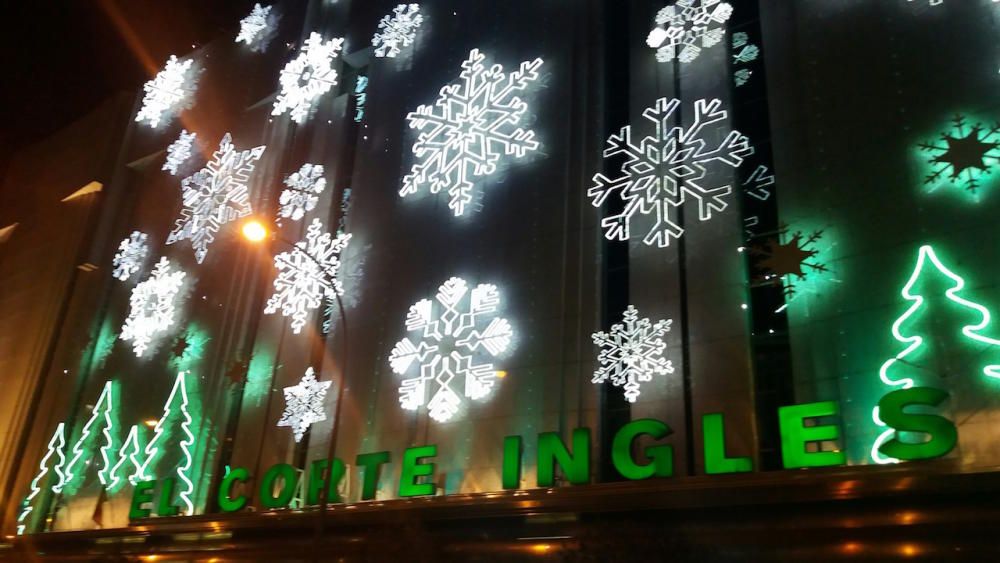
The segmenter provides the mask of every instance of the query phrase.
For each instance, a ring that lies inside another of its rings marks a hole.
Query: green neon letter
[[[502,487],[505,489],[516,489],[520,487],[521,472],[522,442],[521,436],[508,436],[504,438],[503,455],[502,480]]]
[[[795,468],[843,465],[847,456],[841,451],[827,451],[807,452],[805,448],[807,443],[834,440],[839,437],[839,425],[818,425],[807,427],[803,424],[805,419],[837,415],[840,411],[837,402],[829,401],[780,407],[778,412],[782,446],[782,456],[784,468]]]
[[[129,519],[132,520],[150,517],[151,511],[149,508],[143,508],[144,504],[153,502],[153,491],[157,482],[156,480],[146,480],[136,484],[134,489],[132,501],[129,513]]]
[[[901,460],[930,459],[945,456],[955,447],[957,440],[957,430],[951,421],[939,415],[909,413],[903,412],[909,405],[924,405],[936,407],[948,398],[948,393],[942,390],[926,387],[915,387],[890,392],[879,401],[879,414],[882,421],[889,427],[895,430],[895,436],[881,445],[879,451],[882,455]],[[910,443],[902,441],[899,436],[899,432],[915,432],[929,434],[929,439],[920,443]]]
[[[436,444],[405,449],[403,458],[399,488],[399,497],[406,497],[434,495],[436,488],[434,483],[417,483],[419,478],[433,475],[435,465],[431,463],[419,463],[423,459],[436,456],[437,450]]]
[[[622,427],[614,436],[612,444],[612,462],[617,471],[626,478],[632,480],[641,480],[653,477],[668,477],[673,475],[673,450],[671,445],[650,446],[644,450],[644,454],[650,459],[652,463],[638,464],[632,456],[632,445],[635,439],[640,435],[646,434],[658,440],[668,436],[671,432],[670,428],[663,422],[652,419],[640,419],[631,422]]]
[[[724,419],[721,413],[706,414],[702,416],[704,458],[705,470],[707,474],[739,473],[752,471],[753,465],[752,460],[748,457],[736,457],[730,458],[726,456]]]
[[[220,509],[224,512],[234,512],[240,510],[246,506],[249,498],[245,495],[241,495],[234,499],[230,497],[232,485],[236,482],[245,482],[249,477],[249,471],[245,468],[233,468],[223,479],[220,485],[218,496],[218,502]]]
[[[298,476],[294,466],[284,463],[275,465],[268,469],[261,480],[259,496],[261,504],[266,509],[284,508],[288,506],[295,492]],[[274,493],[274,487],[279,476],[283,482],[281,491],[276,497]]]
[[[390,454],[386,451],[362,454],[357,456],[356,461],[357,466],[364,468],[361,500],[371,500],[375,498],[377,489],[380,470],[380,466],[390,461]]]
[[[325,459],[312,461],[309,476],[306,505],[315,505],[320,503],[320,493],[326,482],[327,478],[324,474],[329,464]],[[329,487],[327,489],[327,501],[333,503],[339,503],[343,502],[339,494],[339,485],[345,474],[345,464],[338,458],[334,458],[331,471]]]
[[[157,507],[156,514],[162,517],[179,515],[180,508],[171,503],[175,485],[175,480],[172,478],[166,478],[162,480]]]
[[[570,484],[580,485],[589,483],[590,466],[590,431],[586,428],[578,428],[573,430],[572,434],[573,454],[569,453],[558,432],[549,432],[538,435],[537,484],[542,487],[550,487],[554,485],[554,469],[557,462]]]

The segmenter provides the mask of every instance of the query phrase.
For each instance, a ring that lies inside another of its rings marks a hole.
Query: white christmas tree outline
[[[337,84],[337,72],[333,68],[333,63],[343,45],[344,38],[335,38],[325,42],[320,34],[312,32],[297,56],[286,64],[279,75],[280,91],[273,106],[271,114],[277,116],[290,111],[291,120],[300,124],[306,120],[316,100]]]
[[[111,468],[108,490],[113,492],[119,489],[126,481],[132,485],[148,478],[141,473],[144,461],[138,457],[145,451],[140,438],[141,428],[137,425],[132,425],[122,446],[118,452],[118,462]],[[131,466],[130,472],[126,467],[126,463]]]
[[[610,179],[602,173],[595,174],[592,187],[587,191],[594,207],[600,207],[611,193],[616,192],[626,205],[621,213],[604,217],[602,224],[607,240],[627,241],[630,237],[630,223],[638,216],[654,214],[656,221],[643,239],[644,244],[666,247],[672,238],[679,238],[685,230],[676,220],[677,209],[691,197],[698,201],[698,219],[705,221],[728,207],[726,199],[732,192],[731,184],[706,188],[701,185],[708,174],[708,165],[719,163],[736,168],[754,151],[747,137],[734,130],[729,132],[717,147],[711,148],[703,135],[707,126],[725,121],[729,113],[721,108],[721,101],[700,99],[695,102],[695,119],[689,127],[672,126],[670,122],[681,103],[679,99],[659,98],[654,105],[643,112],[643,118],[654,124],[654,134],[643,138],[638,144],[632,143],[632,125],[626,125],[609,138],[603,154],[604,158],[620,155],[626,157],[620,168],[622,175]]]
[[[267,34],[268,29],[270,26],[269,18],[272,7],[255,3],[250,13],[240,21],[240,29],[235,39],[236,44],[242,42],[248,46],[252,46]]]
[[[148,236],[144,233],[137,231],[133,231],[128,238],[124,239],[120,242],[118,252],[114,255],[112,263],[113,267],[112,276],[121,281],[126,281],[141,269],[149,253]]]
[[[323,193],[327,185],[327,180],[323,177],[324,171],[324,166],[309,163],[305,163],[298,171],[288,176],[284,182],[287,188],[283,190],[279,196],[279,217],[289,218],[295,221],[300,221],[308,211],[312,211],[316,206],[319,200],[319,196]]]
[[[326,231],[320,219],[314,219],[308,228],[304,239],[296,243],[292,250],[275,255],[274,264],[279,273],[273,282],[274,292],[265,305],[265,314],[281,313],[284,317],[291,317],[291,327],[294,334],[299,334],[305,325],[310,312],[322,306],[325,299],[333,299],[344,292],[343,285],[337,277],[341,264],[340,255],[347,246],[351,238],[351,234],[339,234],[335,237]]]
[[[175,323],[177,303],[186,275],[185,271],[173,270],[172,263],[165,257],[161,257],[150,276],[133,288],[130,299],[130,309],[120,335],[121,340],[131,342],[136,356],[141,358],[154,338],[167,330]]]
[[[539,147],[533,131],[517,127],[529,106],[517,95],[538,78],[538,70],[543,63],[541,58],[522,62],[518,70],[505,74],[501,65],[495,64],[488,69],[484,63],[486,57],[476,48],[462,64],[461,83],[443,86],[434,105],[422,105],[406,116],[410,127],[421,130],[412,150],[418,161],[405,178],[399,194],[403,197],[418,193],[426,184],[433,195],[444,189],[450,197],[448,206],[456,217],[462,216],[473,201],[477,188],[472,179],[494,174],[501,157],[509,155],[519,159]]]
[[[193,132],[189,132],[183,128],[177,139],[168,146],[166,159],[161,169],[167,171],[172,175],[177,175],[179,169],[187,160],[191,158],[197,133]]]
[[[194,78],[191,72],[193,59],[180,60],[172,54],[163,69],[152,79],[144,84],[143,88],[145,93],[140,110],[135,117],[135,122],[148,122],[151,127],[156,128],[160,125],[161,121],[165,121],[176,111],[185,107],[188,103],[190,97],[194,90]]]
[[[600,331],[592,335],[592,341],[601,348],[598,357],[599,366],[595,371],[591,382],[597,384],[610,380],[613,386],[623,388],[625,399],[634,404],[640,394],[640,383],[652,381],[654,375],[667,375],[675,372],[671,361],[664,358],[663,354],[666,344],[662,338],[671,328],[672,320],[659,320],[654,324],[647,318],[639,318],[638,310],[630,304],[623,314],[623,322],[612,325],[609,332]]]
[[[729,3],[718,0],[678,0],[675,4],[662,8],[655,17],[656,25],[646,38],[647,45],[656,50],[656,59],[660,62],[669,62],[676,58],[682,63],[689,63],[696,59],[703,49],[711,47],[721,42],[725,35],[725,25],[734,10]]]
[[[917,384],[913,378],[905,377],[894,379],[889,375],[889,371],[896,363],[906,363],[906,357],[923,346],[925,340],[921,335],[905,336],[902,332],[902,326],[923,307],[926,300],[924,296],[913,293],[913,287],[919,280],[927,262],[931,263],[936,270],[955,284],[945,292],[945,296],[951,301],[980,313],[980,323],[966,325],[962,329],[962,334],[970,339],[991,346],[1000,346],[1000,340],[981,335],[979,332],[989,326],[992,320],[989,310],[983,306],[963,298],[957,294],[966,287],[966,280],[946,267],[929,244],[919,247],[917,260],[910,276],[900,292],[902,297],[911,304],[907,309],[892,325],[892,335],[896,341],[906,344],[905,348],[884,362],[879,370],[879,380],[889,388],[908,389]],[[882,455],[879,449],[884,442],[895,436],[895,430],[887,427],[874,441],[871,451],[872,460],[879,464],[895,463],[900,460]],[[983,375],[992,378],[1000,378],[1000,365],[985,365],[982,371]],[[877,426],[882,428],[886,426],[879,416],[879,409],[877,405],[872,410],[872,419]]]
[[[74,487],[90,463],[90,459],[83,459],[83,456],[89,454],[92,426],[96,424],[102,424],[103,428],[102,435],[104,444],[99,448],[102,464],[97,473],[101,485],[107,485],[110,480],[110,474],[114,464],[113,459],[117,452],[114,447],[114,436],[117,432],[115,425],[117,418],[116,408],[117,402],[115,381],[107,381],[104,386],[100,395],[91,412],[91,416],[85,424],[79,437],[72,448],[72,457],[66,465],[64,472],[64,485],[52,489],[60,493],[64,487]],[[103,417],[103,422],[98,422]],[[78,469],[80,464],[84,465]]]
[[[182,181],[182,210],[173,230],[168,236],[166,244],[173,244],[182,240],[190,240],[198,264],[203,263],[209,247],[222,227],[229,223],[252,213],[248,182],[257,162],[262,156],[266,146],[260,146],[240,151],[233,146],[231,133],[226,133],[221,140],[219,147],[205,167]]]
[[[375,56],[380,58],[384,57],[393,58],[399,54],[402,47],[410,46],[413,42],[417,32],[423,21],[423,17],[419,12],[419,4],[412,3],[410,4],[400,4],[395,7],[392,14],[383,16],[378,25],[378,29],[372,40]]]
[[[314,423],[326,420],[324,405],[325,398],[332,381],[316,381],[314,369],[310,366],[296,385],[282,388],[286,404],[282,416],[277,423],[277,427],[290,427],[293,431],[295,443],[300,442],[307,429]]]
[[[164,411],[154,428],[154,436],[145,449],[145,459],[136,473],[138,479],[148,479],[152,474],[152,468],[159,462],[162,455],[159,443],[164,435],[164,425],[170,422],[172,418],[172,406],[179,395],[181,402],[179,409],[183,417],[180,427],[186,437],[179,442],[182,458],[182,462],[175,471],[185,487],[178,492],[178,498],[184,505],[186,515],[194,514],[194,506],[191,496],[194,490],[194,484],[188,474],[193,466],[193,458],[191,448],[195,443],[195,438],[190,429],[193,423],[193,419],[189,411],[189,399],[186,380],[187,373],[182,371],[178,373],[170,393],[164,405]]]
[[[61,490],[65,483],[65,475],[63,470],[66,460],[64,452],[66,444],[65,431],[65,423],[60,422],[48,442],[46,452],[39,464],[39,471],[31,481],[29,493],[22,503],[22,507],[16,521],[17,525],[17,535],[23,535],[27,525],[27,518],[34,509],[31,503],[41,492],[40,482],[49,474],[50,469],[47,464],[53,455],[58,455],[58,460],[51,470],[55,475],[56,483],[49,485],[50,489],[57,492]]]
[[[496,285],[480,284],[471,291],[463,278],[452,277],[440,286],[434,300],[422,299],[410,307],[406,320],[406,331],[420,333],[415,343],[405,336],[393,347],[389,359],[391,370],[400,375],[406,375],[414,363],[418,366],[419,373],[416,377],[404,379],[399,388],[401,407],[408,410],[415,410],[426,404],[430,417],[439,422],[446,422],[460,411],[463,396],[476,402],[485,399],[498,381],[493,363],[472,363],[482,356],[497,358],[510,347],[515,332],[506,318],[495,316],[500,306],[500,295]],[[453,386],[453,382],[460,377],[464,384],[461,397]],[[435,383],[438,387],[428,401],[428,386]],[[479,329],[485,319],[490,319],[484,329]],[[465,309],[459,308],[467,302]]]

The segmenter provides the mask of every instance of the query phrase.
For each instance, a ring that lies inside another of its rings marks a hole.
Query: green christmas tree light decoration
[[[164,444],[169,442],[173,433],[170,429],[180,419],[179,428],[183,438],[179,441],[180,460],[176,468],[176,475],[180,482],[178,496],[187,516],[195,513],[192,498],[194,485],[190,475],[193,464],[193,454],[192,450],[195,440],[192,428],[194,421],[191,412],[191,406],[187,386],[187,373],[183,371],[178,373],[171,391],[164,405],[164,410],[154,429],[154,436],[145,449],[145,460],[137,473],[144,479],[167,477],[161,473],[154,475],[153,471],[164,454]]]
[[[117,433],[117,383],[113,381],[106,381],[100,396],[72,449],[72,457],[66,466],[64,485],[52,488],[56,492],[61,492],[64,487],[69,495],[77,492],[90,461],[90,457],[96,440],[103,440],[100,448],[101,466],[97,473],[100,483],[106,486],[110,480],[110,473],[115,461],[116,447],[115,441]],[[98,430],[102,430],[99,436]]]
[[[65,435],[65,424],[60,422],[48,443],[46,452],[39,464],[39,471],[31,482],[30,491],[22,504],[21,510],[17,518],[17,535],[23,535],[29,526],[29,517],[35,508],[34,504],[46,485],[54,490],[61,489],[64,483],[65,475],[63,470],[66,460],[64,452],[66,444]],[[55,464],[50,465],[53,456],[56,456]]]
[[[961,327],[961,336],[973,345],[977,344],[988,347],[997,347],[996,352],[1000,353],[1000,340],[988,337],[982,334],[991,322],[991,316],[987,308],[962,297],[958,294],[967,286],[965,280],[946,267],[930,245],[920,246],[915,266],[908,280],[901,290],[902,297],[911,304],[907,309],[892,325],[892,334],[895,340],[905,345],[903,349],[884,362],[879,371],[880,381],[892,390],[910,388],[916,385],[915,371],[928,368],[919,358],[930,352],[929,348],[936,339],[929,340],[918,334],[913,334],[917,320],[917,314],[928,307],[927,299],[913,290],[916,284],[936,272],[948,280],[951,286],[944,293],[948,301],[977,320]],[[894,435],[894,429],[885,429],[877,437],[871,449],[871,459],[878,464],[895,463],[899,460],[882,455],[879,451],[880,446]],[[981,374],[991,378],[1000,378],[1000,365],[990,364],[982,367]],[[872,413],[873,420],[878,427],[885,428],[876,406]]]
[[[141,427],[137,425],[132,425],[122,447],[118,453],[118,461],[111,469],[108,490],[113,493],[121,489],[127,483],[134,485],[138,482],[147,478],[142,472],[143,465],[145,436]]]

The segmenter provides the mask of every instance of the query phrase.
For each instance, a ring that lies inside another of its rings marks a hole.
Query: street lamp
[[[336,287],[336,274],[330,271],[315,257],[310,254],[303,245],[298,245],[272,232],[262,220],[252,217],[243,223],[240,229],[242,236],[248,241],[254,244],[258,244],[268,239],[281,243],[289,247],[295,252],[299,252],[313,262],[325,277],[329,287]],[[348,339],[347,324],[343,304],[339,294],[335,289],[333,292],[338,309],[343,348],[341,356],[342,360],[342,369],[337,388],[336,405],[331,430],[327,459],[326,477],[328,481],[332,476],[332,461],[336,448],[339,426],[339,421],[344,389],[344,379],[348,363]],[[328,484],[321,489],[320,496],[320,523],[317,534],[322,530],[322,521],[327,507],[330,488]]]

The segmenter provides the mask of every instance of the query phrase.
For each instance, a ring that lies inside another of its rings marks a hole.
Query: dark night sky
[[[4,74],[0,103],[0,172],[4,169],[11,152],[46,136],[73,121],[119,91],[135,91],[149,76],[143,60],[161,66],[170,54],[181,55],[191,50],[192,44],[199,45],[225,34],[236,33],[239,20],[253,7],[253,0],[44,0],[7,3],[4,8],[5,32],[0,37],[2,43],[0,65]]]

